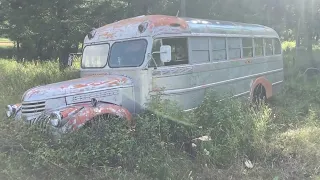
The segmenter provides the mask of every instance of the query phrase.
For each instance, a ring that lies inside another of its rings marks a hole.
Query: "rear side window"
[[[243,52],[243,56],[244,58],[253,57],[253,43],[252,38],[243,38],[242,41]]]
[[[228,47],[229,55],[229,59],[240,59],[241,57],[241,39],[239,38],[228,38]]]
[[[275,38],[274,40],[273,38],[274,44],[274,51],[276,52],[273,52],[277,55],[281,54],[281,49],[282,51],[281,46],[280,40]]]
[[[257,57],[264,56],[263,40],[263,38],[256,38],[254,39],[255,47],[255,56]]]
[[[225,60],[227,59],[226,46],[226,38],[216,37],[214,38],[212,38],[211,41],[212,47],[213,61]]]
[[[273,55],[273,46],[272,39],[270,38],[266,39],[264,39],[265,46],[266,56],[270,56]]]

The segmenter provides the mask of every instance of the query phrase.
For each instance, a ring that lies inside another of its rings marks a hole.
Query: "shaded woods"
[[[180,8],[180,14],[190,17],[234,21],[263,24],[275,28],[284,40],[296,41],[298,46],[302,45],[310,51],[312,50],[312,44],[317,43],[319,39],[320,23],[319,19],[320,1],[298,0],[261,0],[257,1],[249,0],[163,0],[156,1],[150,0],[44,0],[40,2],[35,0],[0,0],[0,35],[8,38],[15,42],[15,49],[14,53],[17,60],[26,59],[35,59],[46,60],[59,58],[62,65],[66,66],[68,53],[73,53],[81,51],[81,43],[84,37],[92,28],[96,28],[115,21],[144,14],[154,14],[177,15]],[[311,55],[309,59],[313,59]]]

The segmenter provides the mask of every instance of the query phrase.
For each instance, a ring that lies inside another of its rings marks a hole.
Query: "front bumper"
[[[104,103],[98,103],[93,105],[92,103],[82,103],[84,104],[79,104],[65,107],[57,109],[46,111],[38,114],[26,115],[21,112],[21,106],[19,111],[17,111],[13,118],[16,120],[21,120],[27,124],[37,127],[44,131],[51,133],[54,135],[59,136],[63,134],[69,133],[79,129],[96,116],[108,114],[115,115],[122,118],[126,119],[131,122],[132,117],[130,112],[126,109],[120,106],[112,104]],[[51,124],[51,119],[50,115],[53,113],[59,113],[61,117],[59,124],[60,125],[56,127]]]

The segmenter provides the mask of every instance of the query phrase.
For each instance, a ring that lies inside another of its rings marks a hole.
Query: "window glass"
[[[212,46],[213,50],[225,50],[226,48],[226,38],[222,38],[218,37],[216,38],[212,38]]]
[[[253,57],[253,48],[243,48],[243,58]]]
[[[212,38],[212,42],[211,45],[212,43],[213,58],[212,56],[213,61],[225,60],[227,59],[226,48],[226,38],[216,37],[217,38]]]
[[[241,39],[239,38],[228,38],[228,45],[229,59],[240,59],[241,57]]]
[[[255,47],[255,55],[256,57],[260,56],[264,56],[263,40],[262,38],[261,38],[256,38],[254,39]]]
[[[210,46],[209,46],[211,38],[207,37],[191,37],[189,42],[190,44],[191,55],[190,64],[197,64],[210,62]]]
[[[142,65],[144,61],[147,45],[147,41],[145,40],[133,40],[131,41],[117,42],[112,45],[109,61],[109,65],[111,68],[130,67],[138,67]]]
[[[228,38],[228,47],[229,49],[236,48],[241,48],[241,39],[239,38]]]
[[[150,61],[149,66],[150,67],[157,67],[155,66],[159,67],[164,65],[163,64],[160,58],[160,53],[154,53],[152,54],[153,60]],[[162,44],[162,40],[160,39],[155,39],[153,42],[152,52],[160,52],[161,44]],[[156,62],[156,66],[155,64]]]
[[[172,49],[172,58],[171,62],[165,63],[164,64],[165,66],[178,65],[183,64],[187,64],[189,63],[188,50],[188,43],[187,38],[172,38],[168,39],[163,39],[162,42],[163,45],[170,45]]]
[[[252,42],[252,38],[242,38],[242,46],[245,47],[253,47]]]
[[[253,47],[252,38],[242,38],[243,55],[244,58],[251,57],[253,57]]]
[[[229,59],[237,59],[241,58],[241,49],[229,49]]]
[[[275,53],[276,55],[281,54],[281,49],[282,51],[281,47],[282,49],[281,45],[280,40],[275,38],[274,41],[274,47]]]
[[[269,39],[264,39],[265,43],[265,47],[266,55],[267,56],[273,55],[273,48],[272,39],[268,38]]]
[[[109,49],[109,44],[102,44],[98,45],[86,46],[84,49],[82,60],[81,64],[83,68],[104,68],[102,67],[106,66],[108,57]]]

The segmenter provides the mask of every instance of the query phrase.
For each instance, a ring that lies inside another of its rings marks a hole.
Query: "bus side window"
[[[242,38],[243,55],[243,58],[253,57],[253,42],[252,38]]]
[[[277,55],[281,54],[281,49],[282,51],[281,47],[282,49],[281,45],[280,40],[276,38],[272,39],[274,40],[274,51],[275,55]]]
[[[239,38],[228,38],[228,49],[229,59],[240,59],[241,57],[241,39]]]
[[[254,38],[255,48],[255,57],[259,57],[264,56],[263,40],[262,38]]]
[[[163,66],[163,63],[160,58],[160,53],[154,53],[152,56],[154,60],[151,60],[149,64],[149,67],[155,67],[155,62],[158,68],[159,67]],[[160,50],[160,48],[162,44],[162,40],[160,39],[155,39],[153,42],[152,52],[159,52]]]
[[[222,37],[215,37],[211,39],[212,49],[213,59],[212,57],[213,61],[227,60],[225,59],[227,59],[226,42],[226,38]]]
[[[163,39],[162,41],[163,45],[170,45],[172,50],[172,58],[171,62],[165,63],[164,62],[165,66],[170,66],[174,65],[187,64],[189,63],[188,50],[188,43],[187,38],[171,38],[167,39]]]
[[[266,56],[270,56],[273,55],[273,46],[272,39],[270,38],[266,38],[265,40],[264,38],[265,48],[265,54]]]

